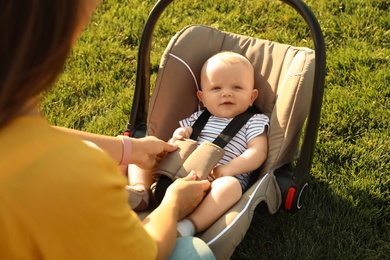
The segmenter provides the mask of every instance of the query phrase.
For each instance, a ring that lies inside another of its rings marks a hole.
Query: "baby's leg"
[[[150,170],[146,170],[142,169],[135,165],[129,165],[128,168],[128,181],[130,186],[131,186],[141,185],[149,189],[152,184],[154,180],[152,176],[152,171]]]
[[[197,233],[205,230],[213,224],[217,220],[232,206],[239,200],[242,194],[241,186],[238,180],[234,177],[230,176],[226,176],[217,179],[212,182],[211,190],[202,202],[188,218],[193,224],[195,229],[195,233]]]
[[[143,211],[148,207],[149,203],[149,193],[150,187],[153,182],[152,172],[149,170],[144,170],[140,168],[135,165],[128,165],[128,179],[129,185],[125,187],[129,194],[129,203],[132,209],[136,211]]]

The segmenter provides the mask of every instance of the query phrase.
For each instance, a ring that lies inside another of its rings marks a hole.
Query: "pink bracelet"
[[[130,159],[132,148],[132,144],[130,138],[127,136],[116,136],[122,139],[123,149],[122,156],[121,160],[120,165],[126,165],[130,163]]]

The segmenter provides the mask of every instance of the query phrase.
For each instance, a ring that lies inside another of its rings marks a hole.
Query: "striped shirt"
[[[269,124],[269,119],[266,115],[260,114],[253,115],[239,131],[224,148],[225,152],[223,157],[216,166],[222,165],[227,163],[233,159],[239,156],[247,149],[247,145],[251,139],[263,133]],[[221,118],[211,115],[208,121],[197,138],[198,146],[205,141],[209,142],[213,142],[217,137],[225,128],[233,118]],[[197,111],[189,117],[179,122],[182,127],[187,126],[192,126],[203,111]],[[251,174],[249,172],[241,174],[235,176],[240,182],[243,192],[247,188]]]

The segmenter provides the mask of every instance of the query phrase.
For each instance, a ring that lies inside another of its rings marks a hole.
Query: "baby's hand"
[[[175,130],[172,137],[170,141],[171,144],[174,144],[176,141],[191,137],[192,131],[192,127],[188,126],[186,127],[181,127]]]
[[[211,173],[210,175],[214,180],[221,177],[228,176],[232,176],[232,174],[229,170],[229,166],[228,168],[226,163],[225,165],[220,165],[214,168]]]

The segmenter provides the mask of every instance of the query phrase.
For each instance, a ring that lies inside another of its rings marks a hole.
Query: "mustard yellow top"
[[[46,120],[38,117],[20,117],[0,131],[0,259],[154,259],[157,253],[157,245],[143,228],[142,224],[127,203],[127,195],[124,189],[126,181],[117,169],[117,165],[105,154],[99,150],[91,148],[75,137],[61,132],[51,127]]]

